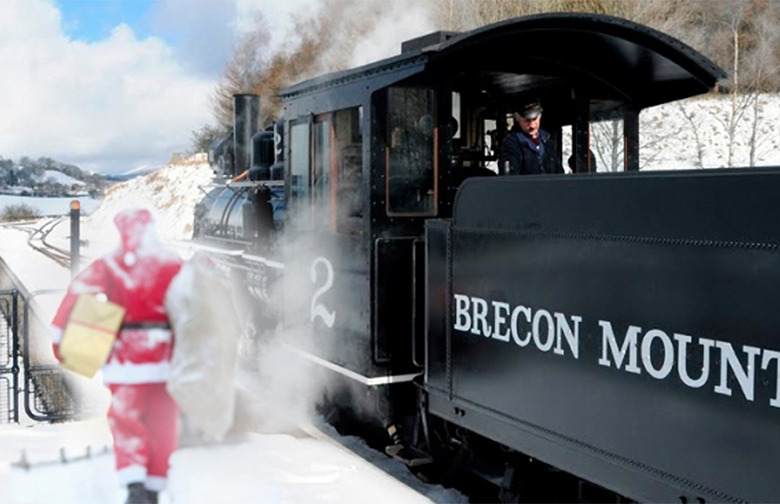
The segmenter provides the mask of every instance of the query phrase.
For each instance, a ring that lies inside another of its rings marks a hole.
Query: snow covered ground
[[[302,437],[284,432],[248,432],[220,443],[181,447],[172,457],[168,490],[160,494],[161,504],[268,503],[421,503],[431,502],[448,503],[467,502],[466,497],[455,491],[421,483],[396,462],[365,449],[355,440],[345,439],[359,453],[318,438]],[[53,504],[117,504],[124,501],[125,491],[119,487],[114,470],[110,433],[103,417],[92,420],[62,424],[42,424],[0,425],[0,502],[5,504],[24,503]],[[21,465],[23,455],[31,467],[25,468]]]
[[[456,491],[421,483],[399,463],[370,450],[358,439],[340,438],[352,451],[320,438],[303,437],[276,420],[258,426],[257,419],[266,417],[256,413],[243,415],[252,420],[248,425],[240,426],[222,443],[205,444],[183,428],[182,446],[172,457],[168,491],[161,493],[161,503],[210,504],[219,502],[260,503],[467,502],[466,497]],[[0,503],[75,504],[110,504],[124,502],[125,490],[119,487],[114,471],[110,432],[103,414],[108,406],[109,396],[98,375],[92,380],[77,378],[91,404],[90,409],[98,413],[94,418],[60,424],[44,424],[25,419],[19,424],[0,424]],[[161,238],[171,243],[190,237],[194,203],[204,195],[199,188],[210,183],[212,172],[203,162],[168,166],[156,173],[115,185],[98,208],[82,219],[81,236],[86,243],[81,252],[85,262],[113,248],[119,238],[111,219],[119,210],[131,206],[145,205],[154,211]],[[27,249],[25,231],[0,227],[0,256],[24,282],[28,291],[65,288],[70,278],[68,270]],[[43,321],[50,320],[61,295],[36,295],[37,309]],[[67,248],[69,228],[66,221],[52,232],[52,241]]]
[[[372,459],[371,463],[325,441],[297,436],[283,429],[263,427],[236,433],[226,443],[184,446],[173,457],[169,492],[161,494],[162,503],[351,502],[467,502],[462,494],[439,487],[423,485],[392,460],[365,451],[356,440],[343,440],[364,456]],[[0,503],[78,504],[123,502],[124,491],[118,487],[113,469],[110,434],[103,416],[54,426],[25,420],[19,425],[0,424]],[[212,172],[201,158],[188,164],[170,165],[154,173],[114,185],[99,206],[82,219],[82,238],[88,242],[81,251],[86,261],[113,248],[118,236],[111,221],[116,212],[126,207],[142,205],[154,210],[161,237],[172,244],[191,236],[193,206],[204,194],[200,188],[210,183]],[[651,161],[647,169],[714,167],[726,166],[729,140],[722,120],[731,104],[727,97],[718,99],[710,98],[667,105],[642,113],[642,128],[659,134],[646,142],[642,156]],[[30,290],[66,288],[71,273],[27,249],[25,232],[0,227],[0,257],[14,269]],[[757,131],[757,166],[780,165],[780,96],[763,96]],[[749,143],[745,134],[735,136],[734,166],[749,165]],[[98,411],[107,406],[107,393],[97,380],[85,384]],[[42,318],[49,320],[57,299],[40,298]],[[66,246],[69,226],[60,224],[52,234]],[[686,115],[697,124],[700,137],[697,141]],[[29,470],[18,465],[25,460],[33,465]],[[740,124],[748,132],[750,123],[745,119]]]

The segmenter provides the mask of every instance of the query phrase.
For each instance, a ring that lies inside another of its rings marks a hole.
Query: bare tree
[[[201,126],[200,129],[191,132],[191,151],[189,154],[201,152],[207,152],[212,143],[216,140],[225,136],[228,132],[223,128],[207,124]]]
[[[263,51],[270,41],[270,32],[262,15],[258,14],[255,20],[255,29],[242,35],[236,43],[232,57],[226,64],[222,77],[215,90],[213,100],[215,118],[222,129],[231,130],[233,122],[233,94],[252,92],[256,87],[264,68],[267,63],[263,55]]]
[[[439,0],[433,7],[433,17],[438,21],[438,28],[449,31],[462,31],[467,30],[477,25],[478,21],[476,16],[479,9],[479,4],[484,3],[490,0],[476,0],[472,2],[461,0]]]
[[[727,146],[726,166],[733,167],[736,163],[736,139],[743,134],[743,129],[747,119],[751,119],[749,132],[750,146],[749,165],[755,165],[755,150],[758,134],[759,113],[756,107],[758,103],[757,96],[763,85],[762,81],[764,58],[759,54],[767,47],[766,43],[775,29],[767,30],[760,34],[756,34],[756,28],[761,26],[760,19],[765,14],[768,4],[760,0],[741,0],[724,2],[715,0],[705,19],[707,26],[713,26],[720,34],[720,43],[716,45],[713,55],[723,63],[727,61],[730,75],[725,87],[728,91],[731,105],[727,114],[712,116],[723,128],[728,139]],[[761,61],[761,65],[755,65],[755,61]],[[723,41],[728,41],[729,45],[725,46]],[[750,61],[754,63],[751,68]]]
[[[780,83],[780,71],[777,64],[778,48],[780,44],[780,33],[775,21],[780,13],[780,2],[771,2],[768,7],[768,15],[758,16],[753,25],[753,33],[755,40],[753,51],[746,56],[746,66],[748,74],[754,77],[747,85],[745,91],[752,98],[748,105],[750,116],[749,165],[754,167],[757,163],[760,146],[767,140],[766,136],[761,137],[760,126],[765,120],[762,113],[761,91],[769,89],[776,89]]]
[[[315,75],[346,68],[349,64],[355,42],[372,29],[380,19],[382,3],[378,0],[363,1],[357,0],[327,0],[320,4],[318,12],[299,15],[295,22],[295,31],[300,36],[286,39],[282,45],[272,49],[270,33],[262,14],[257,15],[254,28],[243,35],[236,45],[231,60],[226,64],[222,78],[215,91],[214,103],[215,117],[222,128],[231,129],[233,120],[233,95],[239,93],[253,93],[261,96],[261,122],[266,123],[279,116],[281,104],[278,94],[282,88]]]
[[[699,125],[696,120],[693,112],[682,102],[677,102],[678,109],[690,126],[690,130],[694,137],[697,156],[697,163],[700,168],[704,166],[704,156],[706,148],[704,136],[701,133]]]

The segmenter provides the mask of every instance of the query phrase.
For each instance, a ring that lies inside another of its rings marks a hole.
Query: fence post
[[[72,200],[70,204],[70,216],[71,222],[70,245],[71,267],[71,277],[75,277],[79,271],[80,255],[80,204],[79,200]]]

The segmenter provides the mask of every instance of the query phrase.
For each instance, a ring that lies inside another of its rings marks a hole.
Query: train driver
[[[499,153],[499,166],[500,174],[529,174],[552,173],[564,173],[563,166],[557,155],[557,148],[549,133],[540,127],[541,118],[543,110],[539,99],[533,99],[522,106],[513,114],[514,120],[514,125],[502,142]]]

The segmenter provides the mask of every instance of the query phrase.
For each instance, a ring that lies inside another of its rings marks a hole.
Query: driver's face
[[[530,120],[520,117],[519,124],[520,127],[523,132],[530,137],[536,139],[539,135],[539,131],[541,116],[541,114],[536,117]]]

